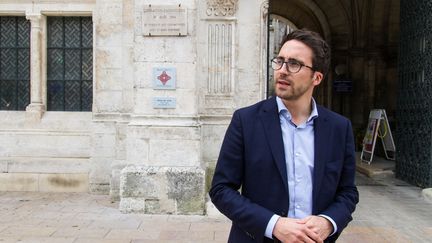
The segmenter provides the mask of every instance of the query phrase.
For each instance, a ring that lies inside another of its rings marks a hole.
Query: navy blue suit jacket
[[[248,107],[237,110],[233,115],[231,122],[226,132],[218,160],[209,194],[214,205],[233,222],[228,241],[236,243],[257,242],[274,242],[264,236],[266,227],[273,214],[287,217],[289,205],[287,175],[280,121],[275,97]],[[313,182],[313,215],[324,214],[332,218],[339,228],[336,234],[328,238],[327,242],[334,241],[352,219],[351,215],[358,201],[358,192],[354,182],[355,174],[355,166],[354,143],[351,123],[344,117],[317,105],[318,116],[314,121],[315,150]]]

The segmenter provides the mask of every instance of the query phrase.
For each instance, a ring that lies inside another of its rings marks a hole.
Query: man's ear
[[[321,72],[315,71],[314,75],[313,76],[313,83],[315,86],[320,84],[323,78],[323,74]]]

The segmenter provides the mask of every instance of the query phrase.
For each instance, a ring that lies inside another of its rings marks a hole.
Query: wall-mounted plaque
[[[172,97],[153,97],[153,108],[164,109],[172,109],[176,108],[176,98]]]
[[[153,85],[153,89],[175,89],[176,87],[176,68],[172,67],[154,67],[153,70],[152,75]]]
[[[187,9],[183,7],[179,4],[180,5],[145,5],[144,8],[142,17],[143,29],[143,36],[187,36]]]

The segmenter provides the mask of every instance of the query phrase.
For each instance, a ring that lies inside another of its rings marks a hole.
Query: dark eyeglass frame
[[[291,73],[298,73],[301,69],[303,66],[308,68],[312,70],[312,71],[316,71],[313,67],[306,65],[296,60],[291,60],[285,61],[284,58],[280,57],[276,57],[271,60],[271,66],[273,70],[280,70],[283,66],[285,63],[286,70]],[[297,65],[299,66],[294,66]]]

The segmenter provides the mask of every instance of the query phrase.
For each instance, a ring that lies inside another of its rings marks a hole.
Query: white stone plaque
[[[153,97],[153,108],[164,109],[172,109],[176,108],[176,98],[172,97]]]
[[[143,28],[143,36],[187,36],[187,13],[186,9],[180,5],[145,5],[143,12],[142,18]]]

